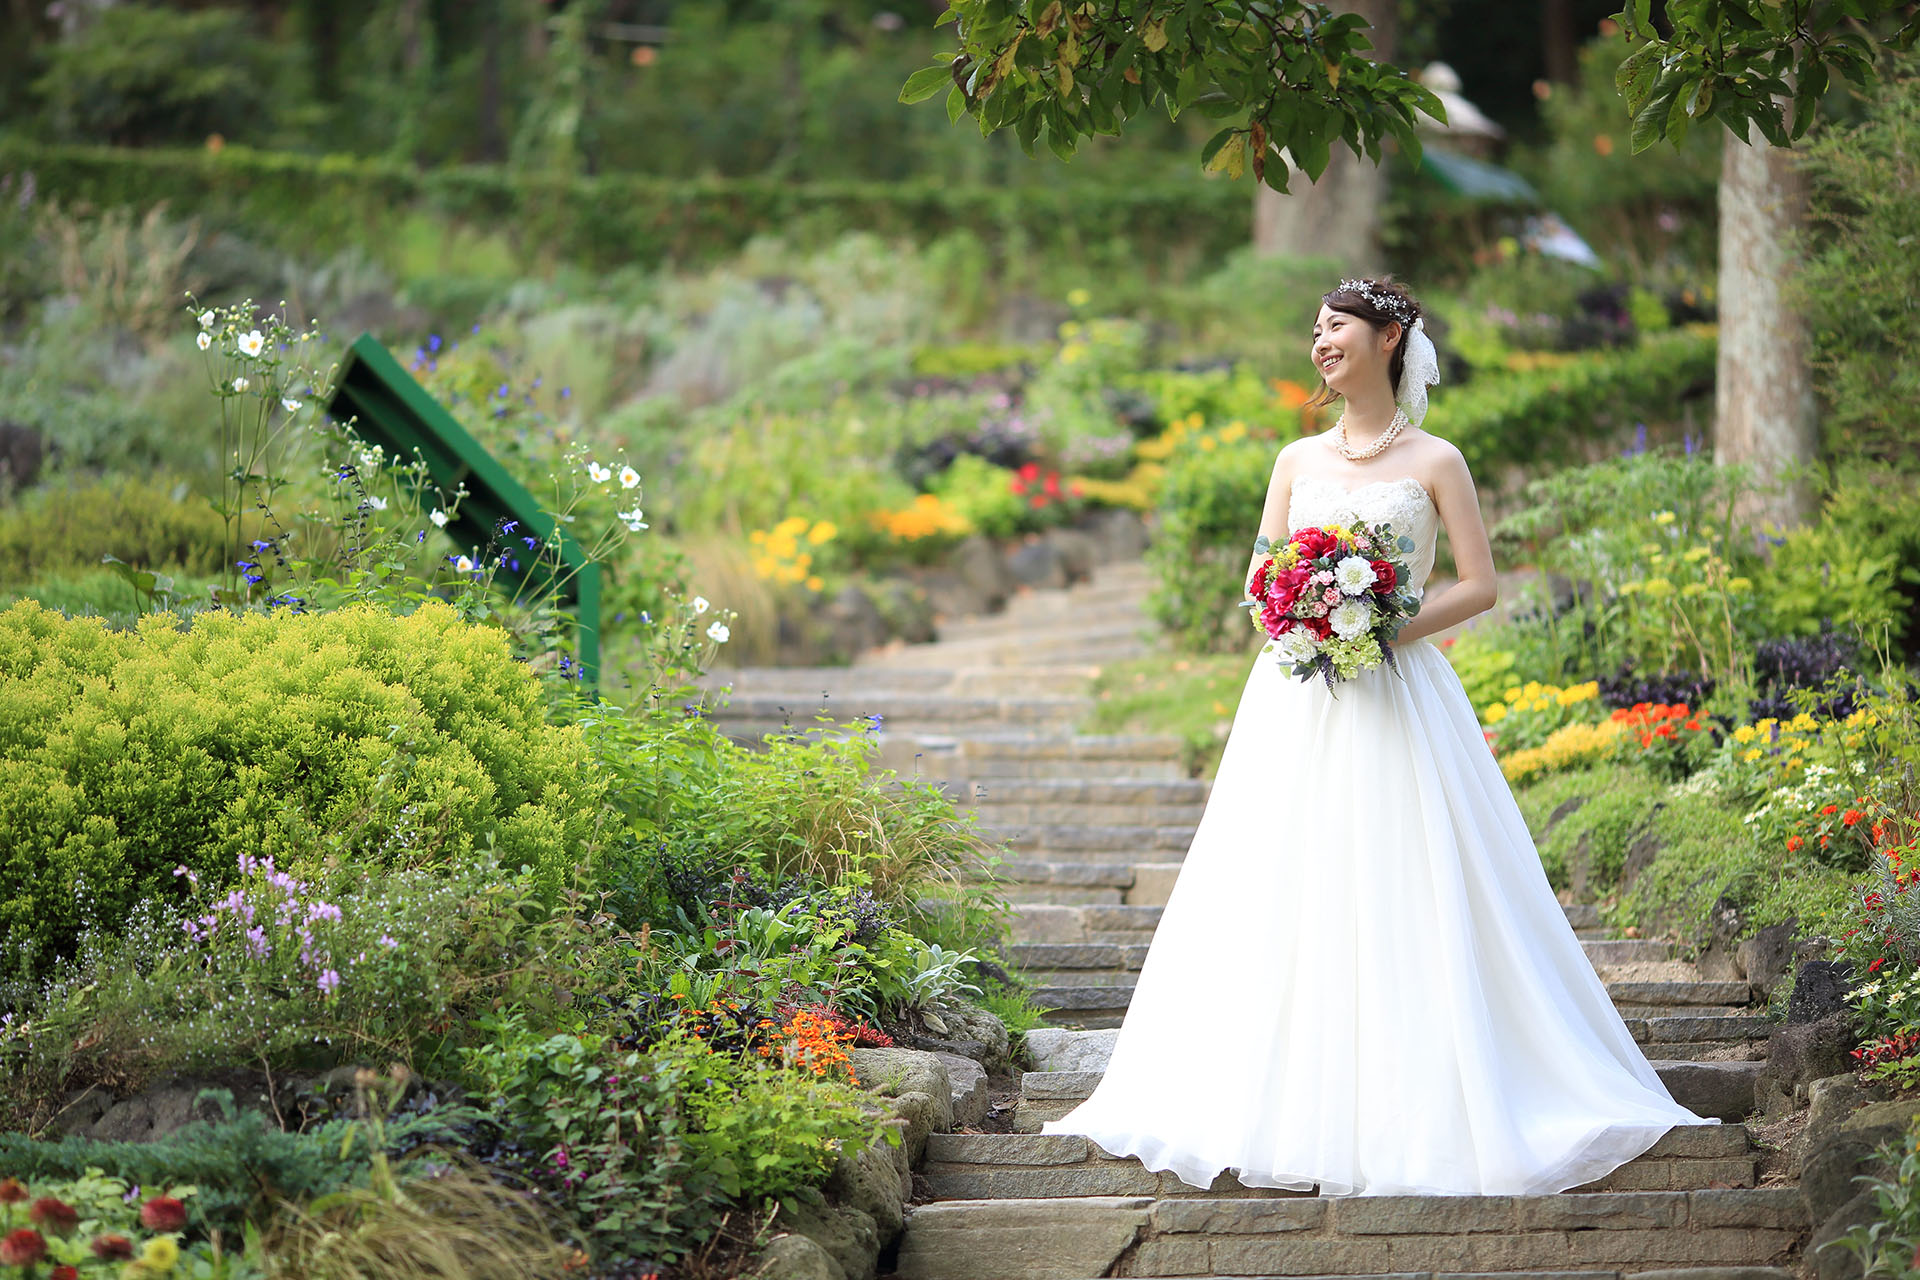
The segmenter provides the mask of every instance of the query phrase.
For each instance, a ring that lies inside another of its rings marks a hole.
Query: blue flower
[[[510,519],[501,524],[500,530],[502,534],[512,534],[518,526],[518,521]]]
[[[426,535],[424,530],[419,530],[416,535],[416,543],[424,542],[424,540]]]
[[[640,614],[640,618],[643,624],[650,624],[651,622],[650,612],[643,610]]]
[[[480,324],[477,322],[472,325],[470,332],[475,335],[480,332]]]
[[[257,584],[263,580],[262,575],[252,573],[248,573],[244,575],[245,580],[249,585],[253,585]]]
[[[516,558],[508,558],[508,564],[511,570],[517,572],[521,569],[520,561]]]
[[[503,382],[497,389],[495,394],[497,398],[504,399],[508,397],[509,393],[509,385]]]
[[[536,537],[530,536],[523,536],[521,540],[529,550],[534,550],[538,548],[539,541]]]
[[[441,337],[437,334],[430,334],[427,341],[427,350],[432,353],[436,353],[441,349],[442,343]]]
[[[570,386],[563,386],[560,393],[562,399],[566,399],[570,398],[571,391]]]

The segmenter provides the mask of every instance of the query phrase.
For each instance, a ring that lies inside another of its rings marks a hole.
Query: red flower
[[[1884,957],[1880,958],[1876,958],[1866,967],[1869,973],[1876,972],[1882,967],[1885,962]]]
[[[1789,852],[1796,852],[1803,846],[1804,842],[1803,838],[1797,835],[1789,836],[1786,842],[1786,847]]]
[[[1689,718],[1685,723],[1684,727],[1690,731],[1698,731],[1702,728],[1697,720]]]
[[[1038,479],[1040,475],[1040,469],[1037,463],[1029,462],[1018,469],[1017,474],[1021,480],[1030,483]]]
[[[64,1236],[71,1233],[78,1224],[79,1215],[73,1207],[53,1197],[44,1197],[34,1201],[28,1212],[29,1221],[42,1230],[50,1233]]]
[[[1075,482],[1069,487],[1069,495],[1075,498],[1081,498],[1084,494],[1084,488],[1082,484]]]
[[[1837,804],[1828,804],[1819,811],[1824,815],[1830,815],[1838,811],[1839,807]]]
[[[1326,555],[1338,547],[1338,540],[1330,533],[1320,527],[1310,527],[1295,534],[1292,540],[1303,559],[1312,560]]]
[[[1016,495],[1024,495],[1027,491],[1026,486],[1020,479],[1014,478],[1009,481],[1009,487],[1011,492]]]
[[[1388,561],[1376,559],[1369,562],[1375,574],[1375,580],[1372,589],[1376,594],[1385,594],[1393,590],[1397,583],[1397,572],[1394,566]]]
[[[1843,825],[1850,828],[1859,822],[1864,815],[1860,811],[1853,809],[1848,809],[1842,816]]]
[[[1324,642],[1332,635],[1332,625],[1326,617],[1316,617],[1302,620],[1302,623],[1314,637],[1318,641]]]
[[[96,1237],[90,1247],[93,1254],[98,1258],[108,1261],[131,1259],[134,1251],[132,1241],[126,1236],[115,1234],[109,1234]]]
[[[1663,723],[1654,730],[1655,734],[1663,738],[1672,738],[1675,731],[1670,723]]]
[[[1030,506],[1035,509],[1042,509],[1048,504],[1048,500],[1043,494],[1034,494],[1029,499]]]
[[[79,1273],[76,1267],[70,1264],[60,1264],[51,1269],[49,1273],[49,1280],[79,1280]]]
[[[0,1239],[0,1265],[30,1267],[35,1265],[45,1257],[47,1245],[40,1233],[30,1228],[18,1228]]]
[[[1044,478],[1043,489],[1049,496],[1059,497],[1061,490],[1058,472],[1048,472]]]
[[[172,1232],[181,1230],[186,1226],[187,1216],[184,1206],[180,1200],[163,1196],[155,1196],[146,1201],[141,1207],[140,1218],[143,1227],[156,1232]]]
[[[28,1198],[28,1193],[26,1189],[16,1178],[10,1177],[0,1181],[0,1204],[10,1205],[20,1203]]]
[[[1256,570],[1248,588],[1248,595],[1257,598],[1265,594],[1268,572],[1268,562],[1263,562]]]

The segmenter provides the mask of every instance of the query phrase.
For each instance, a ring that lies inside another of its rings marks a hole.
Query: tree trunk
[[[1790,268],[1786,236],[1807,223],[1808,183],[1792,149],[1744,142],[1729,129],[1725,134],[1719,198],[1719,340],[1716,376],[1715,463],[1750,463],[1761,484],[1784,478],[1785,490],[1772,495],[1748,489],[1737,502],[1736,517],[1758,537],[1767,523],[1785,528],[1805,521],[1812,514],[1813,494],[1809,475],[1792,473],[1817,457],[1818,424],[1809,357],[1807,320],[1784,296],[1785,277]]]
[[[1542,15],[1543,58],[1547,79],[1553,83],[1570,85],[1577,82],[1579,40],[1577,36],[1573,0],[1543,0]]]
[[[1320,180],[1309,184],[1296,169],[1289,177],[1290,192],[1283,195],[1257,182],[1254,216],[1254,248],[1262,256],[1334,257],[1355,273],[1371,274],[1385,264],[1379,241],[1379,209],[1385,193],[1385,169],[1362,157],[1356,157],[1342,140],[1335,142]],[[1336,0],[1332,8],[1361,14],[1372,26],[1367,35],[1375,47],[1365,55],[1373,60],[1393,60],[1398,0]]]

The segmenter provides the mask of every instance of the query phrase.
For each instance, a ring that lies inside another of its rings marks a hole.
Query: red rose
[[[1327,554],[1339,546],[1338,541],[1333,535],[1318,527],[1311,527],[1294,534],[1292,540],[1304,559],[1316,559]]]
[[[30,1228],[18,1228],[0,1239],[0,1265],[30,1267],[35,1265],[43,1259],[46,1253],[46,1243],[40,1233]]]
[[[34,1201],[28,1212],[29,1222],[44,1231],[64,1236],[72,1232],[80,1219],[76,1209],[53,1197],[44,1197]]]
[[[1258,598],[1265,594],[1268,575],[1268,567],[1270,562],[1263,562],[1255,571],[1254,576],[1248,588],[1248,594],[1253,597]]]
[[[141,1208],[140,1219],[143,1226],[154,1232],[173,1232],[182,1230],[186,1226],[187,1216],[184,1206],[180,1200],[163,1196],[155,1196],[146,1201]]]
[[[1305,619],[1304,624],[1317,641],[1325,642],[1332,635],[1332,625],[1325,616]]]
[[[110,1234],[97,1237],[91,1244],[91,1251],[96,1257],[107,1261],[124,1260],[132,1258],[134,1252],[132,1240],[123,1235]]]
[[[1375,580],[1372,590],[1377,594],[1385,594],[1393,590],[1397,584],[1397,571],[1389,561],[1375,559],[1369,562],[1375,574]]]

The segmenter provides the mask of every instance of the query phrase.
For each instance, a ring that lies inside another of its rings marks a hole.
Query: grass
[[[1179,737],[1183,743],[1183,759],[1190,776],[1213,777],[1253,660],[1260,656],[1250,648],[1246,653],[1211,655],[1155,655],[1112,664],[1104,668],[1093,684],[1094,707],[1079,728],[1082,732],[1100,734],[1165,734]]]

